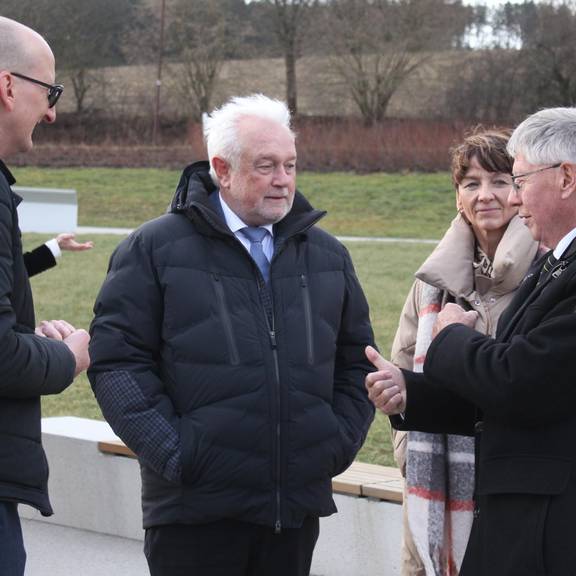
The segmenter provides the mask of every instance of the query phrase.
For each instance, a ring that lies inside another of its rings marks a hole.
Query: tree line
[[[403,83],[440,52],[454,52],[458,65],[442,72],[445,102],[441,110],[431,111],[431,115],[475,121],[512,122],[541,107],[576,104],[576,0],[529,1],[492,8],[487,5],[466,6],[459,0],[258,0],[247,3],[243,0],[165,0],[163,43],[160,47],[161,0],[0,0],[0,13],[32,26],[46,37],[56,53],[59,72],[64,72],[71,79],[77,113],[86,113],[95,103],[88,103],[87,94],[103,77],[98,73],[103,67],[156,63],[161,51],[165,63],[178,63],[178,72],[173,84],[188,106],[187,115],[196,119],[215,105],[214,96],[224,63],[230,59],[283,58],[287,101],[293,112],[298,113],[298,60],[304,56],[321,56],[333,77],[339,78],[367,125],[386,119],[390,100]]]

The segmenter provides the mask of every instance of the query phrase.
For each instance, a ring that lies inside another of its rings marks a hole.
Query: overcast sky
[[[463,3],[469,5],[480,4],[489,5],[494,7],[503,5],[507,2],[514,4],[519,4],[524,2],[526,0],[463,0]]]

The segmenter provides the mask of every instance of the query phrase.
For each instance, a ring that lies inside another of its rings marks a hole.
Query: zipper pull
[[[275,524],[275,526],[274,533],[278,535],[279,534],[280,534],[282,530],[281,521],[279,520],[277,520]]]
[[[277,348],[277,344],[275,332],[274,330],[270,330],[269,332],[271,344],[273,349],[275,349]]]
[[[303,288],[307,287],[307,279],[305,275],[301,275],[301,287],[303,287]]]

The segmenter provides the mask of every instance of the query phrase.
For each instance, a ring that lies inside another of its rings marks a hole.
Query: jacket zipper
[[[281,517],[281,428],[280,421],[281,407],[280,392],[281,394],[279,364],[278,360],[276,334],[273,326],[269,331],[270,340],[274,363],[276,391],[276,412],[277,410],[276,433],[276,511],[275,534],[280,534],[282,530]]]
[[[276,427],[275,431],[276,439],[276,498],[276,518],[274,526],[274,534],[278,535],[282,533],[281,510],[281,409],[281,387],[279,363],[277,348],[277,343],[274,318],[274,309],[272,297],[272,312],[270,320],[262,302],[262,296],[260,295],[260,300],[268,329],[270,342],[274,364],[274,368],[276,395]],[[262,275],[256,265],[258,278],[257,282],[259,293],[263,288],[271,291],[271,280],[266,288]],[[279,244],[275,249],[270,268],[271,271],[273,261],[283,249],[283,245]]]
[[[213,274],[213,279],[221,317],[227,341],[230,354],[230,361],[232,365],[239,365],[239,355],[234,336],[230,317],[226,302],[224,290],[220,278],[217,274]]]
[[[313,366],[314,362],[313,334],[312,321],[311,301],[309,289],[306,275],[302,274],[301,277],[301,285],[303,292],[303,298],[305,322],[308,364]]]

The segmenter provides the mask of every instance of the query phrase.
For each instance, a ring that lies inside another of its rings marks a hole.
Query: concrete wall
[[[43,440],[50,465],[50,493],[55,515],[45,519],[37,511],[24,506],[20,507],[21,517],[136,540],[142,540],[140,499],[141,483],[138,463],[132,458],[102,454],[97,447],[97,442],[117,439],[106,422],[71,417],[42,419]],[[312,576],[396,576],[399,572],[401,525],[401,506],[395,503],[336,494],[335,498],[339,514],[321,520],[321,534],[317,545],[312,568]]]
[[[78,210],[76,190],[39,188],[13,187],[14,191],[24,199],[18,206],[19,225],[22,232],[52,233],[71,232],[76,231]]]

